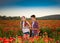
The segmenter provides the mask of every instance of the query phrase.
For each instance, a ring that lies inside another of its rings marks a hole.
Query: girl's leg
[[[27,32],[26,34],[26,38],[29,39],[30,35],[30,32]]]
[[[26,34],[24,34],[23,37],[24,40],[26,40]]]
[[[25,34],[24,32],[23,38],[25,39],[29,39],[30,34],[28,33],[30,32],[26,32]]]

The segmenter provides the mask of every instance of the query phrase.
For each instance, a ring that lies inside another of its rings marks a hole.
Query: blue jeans
[[[32,30],[32,38],[34,36],[38,36],[38,32],[34,30]]]

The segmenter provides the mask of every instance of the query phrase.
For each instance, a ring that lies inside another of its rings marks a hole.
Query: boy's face
[[[31,20],[34,21],[36,19],[33,17],[31,17]]]

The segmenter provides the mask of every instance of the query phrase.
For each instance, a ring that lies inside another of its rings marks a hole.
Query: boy
[[[38,23],[36,19],[35,15],[33,15],[31,16],[32,24],[32,36],[38,36],[39,34],[39,28]]]

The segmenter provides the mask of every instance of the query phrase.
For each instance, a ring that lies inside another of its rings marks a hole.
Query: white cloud
[[[40,17],[50,15],[60,14],[60,8],[43,8],[39,7],[41,8],[35,7],[37,8],[13,8],[1,9],[0,11],[0,15],[4,16],[2,15],[11,16],[25,16],[29,18],[32,14],[34,14],[38,17]]]

